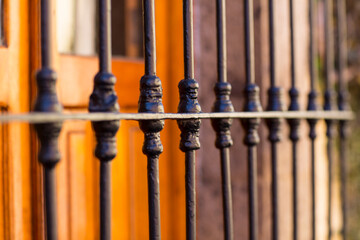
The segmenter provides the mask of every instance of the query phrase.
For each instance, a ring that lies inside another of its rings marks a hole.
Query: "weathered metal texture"
[[[118,113],[119,111],[118,99],[114,89],[116,78],[111,72],[111,21],[111,0],[99,0],[99,51],[99,71],[94,79],[94,88],[89,101],[89,111],[95,113]],[[116,134],[119,128],[120,122],[116,120],[112,121],[106,121],[92,122],[92,126],[95,133],[97,143],[95,150],[95,155],[100,161],[100,239],[105,240],[111,240],[111,168],[110,161],[114,159],[117,153],[116,138]]]
[[[257,164],[256,147],[260,141],[258,130],[260,122],[260,118],[254,118],[250,119],[242,119],[241,122],[245,132],[244,144],[249,148],[247,157],[248,163],[248,188],[249,193],[248,197],[249,201],[249,239],[254,240],[258,239],[258,208],[257,185]],[[254,44],[254,19],[253,0],[244,0],[244,19],[245,41],[245,59],[246,81],[246,85],[244,91],[245,101],[244,112],[261,112],[262,110],[259,97],[259,88],[255,83],[255,73],[254,69],[255,67]]]
[[[216,100],[211,113],[202,113],[198,98],[199,85],[194,76],[193,11],[193,0],[183,0],[184,28],[184,48],[185,78],[179,82],[180,101],[177,114],[165,114],[162,102],[162,88],[160,79],[156,75],[156,58],[154,0],[143,0],[144,15],[145,74],[140,81],[139,114],[120,114],[114,87],[116,79],[111,73],[110,0],[99,0],[100,37],[99,48],[100,70],[94,81],[94,90],[90,98],[89,111],[93,114],[66,116],[61,114],[62,108],[57,98],[55,87],[56,74],[51,68],[50,13],[49,0],[41,0],[41,20],[42,68],[37,75],[38,95],[34,109],[37,113],[24,117],[23,121],[34,121],[41,145],[38,159],[44,167],[44,181],[46,216],[46,234],[48,239],[57,239],[55,183],[55,167],[60,158],[57,141],[61,128],[61,120],[72,119],[92,120],[97,142],[95,154],[101,162],[100,169],[100,239],[111,239],[111,214],[110,161],[116,157],[116,134],[119,128],[119,119],[137,120],[145,136],[143,151],[148,158],[148,185],[149,223],[150,239],[161,239],[160,232],[159,157],[163,150],[159,135],[164,126],[164,119],[176,119],[181,132],[180,149],[185,153],[186,185],[186,213],[187,239],[196,239],[196,212],[195,151],[200,148],[199,134],[201,119],[209,118],[217,135],[215,145],[220,150],[223,197],[224,237],[230,240],[234,238],[229,149],[233,144],[230,130],[233,118],[241,119],[245,134],[244,143],[248,147],[249,221],[249,239],[258,239],[257,188],[257,167],[256,146],[260,143],[258,129],[261,118],[266,118],[271,146],[272,174],[272,240],[279,239],[278,210],[277,144],[280,140],[282,118],[286,118],[290,127],[290,138],[292,142],[293,186],[293,240],[298,238],[297,209],[297,144],[299,140],[299,127],[301,118],[307,119],[310,129],[309,136],[311,140],[312,216],[312,239],[316,236],[315,205],[315,140],[317,136],[315,130],[318,119],[326,119],[328,141],[327,150],[329,161],[328,217],[329,231],[328,237],[331,238],[332,150],[335,120],[339,120],[341,168],[342,185],[343,233],[345,239],[346,227],[346,203],[345,193],[347,120],[351,118],[347,98],[344,76],[346,61],[345,3],[341,0],[337,0],[338,72],[339,81],[338,102],[339,111],[335,111],[333,85],[331,78],[334,62],[332,48],[333,43],[332,22],[332,0],[325,0],[325,30],[326,50],[325,67],[326,90],[324,94],[324,111],[318,111],[316,86],[316,73],[315,16],[316,0],[310,0],[310,66],[311,88],[308,98],[307,112],[301,112],[299,104],[299,91],[296,85],[295,63],[294,11],[293,0],[290,0],[291,86],[289,94],[291,100],[287,113],[282,100],[283,90],[276,86],[276,69],[274,27],[274,0],[269,0],[270,58],[270,75],[271,85],[268,91],[268,104],[266,112],[262,112],[259,96],[259,89],[254,80],[254,55],[253,0],[244,0],[245,57],[246,83],[244,91],[245,101],[244,112],[235,112],[230,98],[231,86],[227,81],[226,54],[226,0],[216,0],[217,11],[218,81],[215,85]],[[0,115],[0,121],[8,121],[17,117],[7,119]]]
[[[311,89],[308,95],[308,100],[307,111],[318,111],[319,109],[317,102],[317,98],[318,94],[316,90],[315,85],[317,78],[316,63],[317,53],[317,49],[315,36],[316,30],[315,26],[317,25],[316,16],[317,5],[316,0],[309,0],[309,17],[310,55],[309,61],[310,77],[310,85]],[[307,119],[309,126],[309,136],[311,143],[311,206],[312,204],[311,211],[312,230],[311,232],[312,240],[315,240],[316,236],[316,186],[315,182],[316,177],[315,149],[315,141],[317,137],[316,127],[318,120],[316,119]]]
[[[115,113],[119,112],[119,106],[116,99],[118,99],[114,90],[114,85],[116,81],[115,76],[105,70],[101,70],[95,77],[94,82],[94,88],[93,92],[90,97],[89,108],[89,112],[102,112]],[[97,143],[95,151],[95,155],[99,160],[104,161],[110,161],[115,158],[117,153],[116,142],[116,138],[115,136],[119,128],[119,121],[115,121],[93,122],[92,125],[95,132]]]
[[[187,120],[178,120],[178,125],[181,132],[181,136],[180,149],[185,152],[186,172],[186,224],[187,240],[196,239],[196,196],[195,185],[196,187],[195,178],[195,150],[200,149],[199,133],[201,121],[198,119],[191,119]],[[178,113],[192,113],[201,112],[201,108],[197,100],[198,83],[193,79],[184,79],[179,83],[180,97],[180,102],[178,108]]]
[[[55,172],[55,166],[60,160],[60,154],[58,148],[58,139],[61,129],[62,123],[58,121],[58,122],[35,124],[35,128],[40,142],[40,150],[38,154],[39,162],[44,166],[44,187],[45,217],[45,234],[47,239],[51,240],[55,240],[58,238],[57,229],[57,214]],[[54,113],[59,113],[62,111],[62,107],[58,100],[55,86],[57,78],[56,71],[52,70],[51,55],[52,48],[51,41],[52,36],[51,33],[51,7],[50,0],[41,0],[41,70],[36,74],[38,94],[34,108],[34,112],[41,112],[45,113],[49,112]]]
[[[260,118],[254,118],[252,119],[243,119],[242,124],[246,133],[245,135],[244,142],[248,147],[248,172],[249,204],[249,239],[254,240],[258,238],[258,214],[257,179],[257,164],[256,147],[260,140],[258,133],[258,129],[260,122]],[[257,85],[250,83],[245,89],[245,105],[244,110],[251,112],[258,112],[263,110],[260,104],[259,93],[259,89]]]
[[[136,121],[159,120],[174,120],[197,119],[221,119],[225,118],[236,119],[251,119],[255,118],[268,119],[276,118],[287,119],[298,119],[319,120],[328,119],[346,121],[352,121],[355,117],[354,113],[350,110],[346,111],[332,111],[310,110],[308,111],[277,111],[241,112],[232,112],[190,113],[103,113],[99,112],[91,113],[44,113],[36,112],[21,114],[0,114],[0,122],[3,123],[16,122],[39,123],[47,123],[63,121],[91,121],[96,122],[118,120],[131,120]]]
[[[200,149],[199,133],[201,121],[198,119],[190,119],[188,120],[179,120],[177,121],[181,134],[180,148],[185,154],[185,171],[186,205],[186,238],[189,240],[196,240],[196,183],[195,178],[196,174],[195,167],[195,150]],[[198,90],[199,86],[197,81],[194,78],[194,56],[193,33],[193,0],[183,0],[183,24],[184,46],[184,79],[180,81],[179,86],[180,101],[178,107],[178,113],[201,113],[201,108],[197,98],[198,96]]]
[[[155,7],[154,0],[143,0],[143,12],[144,34],[145,64],[145,74],[140,81],[140,96],[138,106],[138,113],[164,113],[164,108],[162,102],[162,88],[161,81],[156,75],[156,51],[155,28]],[[160,212],[160,200],[159,177],[159,157],[163,150],[163,146],[160,139],[160,132],[164,127],[164,121],[162,120],[139,121],[140,128],[144,133],[143,153],[147,156],[148,162],[147,168],[148,190],[149,225],[149,238],[152,240],[157,240],[161,239]]]
[[[200,105],[197,99],[198,91],[198,82],[194,79],[185,79],[180,81],[179,85],[180,101],[178,108],[178,113],[200,113],[201,109]],[[178,120],[178,125],[181,131],[181,137],[180,148],[183,152],[190,151],[200,149],[199,133],[201,121],[197,119],[189,119],[187,120]]]
[[[345,69],[347,64],[347,42],[346,7],[346,0],[337,0],[336,3],[337,27],[337,50],[338,64],[337,68],[338,74],[338,94],[337,98],[338,108],[341,111],[346,111],[350,109],[348,101],[348,93],[346,85],[345,73]],[[339,145],[340,163],[341,189],[341,197],[342,219],[342,227],[341,232],[343,240],[347,240],[347,202],[346,193],[347,159],[347,151],[346,151],[348,131],[347,130],[347,126],[348,122],[344,120],[339,120],[339,131],[340,141]]]
[[[233,215],[231,182],[230,159],[229,149],[233,144],[230,130],[232,123],[232,119],[211,119],[212,126],[216,133],[216,138],[215,145],[220,151],[221,170],[222,182],[223,215],[224,229],[224,239],[231,240],[234,238],[233,227]],[[226,0],[216,0],[216,15],[217,37],[217,62],[218,80],[214,88],[216,99],[211,112],[234,112],[234,108],[230,99],[231,91],[231,84],[227,82],[227,60],[226,29]]]
[[[330,111],[335,109],[335,93],[333,89],[333,85],[332,76],[334,68],[334,56],[333,49],[334,45],[333,40],[333,0],[325,0],[324,4],[325,14],[324,12],[325,22],[325,85],[326,87],[324,95],[324,111]],[[333,143],[335,131],[334,130],[334,120],[325,120],[327,128],[326,130],[327,142],[328,171],[328,239],[330,240],[332,236],[332,190],[333,168]]]
[[[56,92],[55,87],[57,76],[56,72],[49,68],[51,66],[44,66],[37,74],[38,95],[37,97],[34,109],[35,112],[48,112],[59,113],[62,111],[62,107],[59,102],[57,96]],[[58,137],[60,133],[62,122],[56,122],[54,123],[48,123],[36,124],[35,127],[41,144],[40,151],[38,155],[40,163],[42,163],[46,168],[50,168],[54,167],[60,159],[60,154],[58,148]]]
[[[271,185],[272,193],[272,239],[277,240],[279,236],[278,233],[279,229],[278,222],[279,222],[278,215],[278,191],[277,160],[277,143],[281,140],[280,136],[282,120],[278,119],[270,119],[266,121],[269,129],[269,134],[268,138],[271,143],[271,157],[272,187]],[[270,87],[268,91],[268,102],[267,111],[285,111],[285,106],[283,103],[283,89],[279,87],[276,87],[276,65],[275,48],[274,15],[274,5],[273,0],[269,0],[269,25],[270,59]]]
[[[278,222],[279,221],[278,216],[278,187],[277,164],[277,144],[281,139],[280,135],[282,122],[281,119],[269,119],[266,121],[269,129],[269,134],[268,138],[271,143],[271,157],[272,187],[271,185],[272,193],[272,231],[273,239],[276,240],[278,239],[278,233],[279,229]],[[267,107],[267,111],[285,111],[285,106],[282,100],[283,93],[282,88],[275,87],[271,87],[268,92],[269,99],[268,100],[269,104]]]
[[[292,142],[292,166],[293,204],[293,239],[297,240],[298,236],[298,227],[297,220],[298,202],[297,200],[298,196],[297,167],[297,143],[299,140],[299,135],[300,119],[288,119],[288,123],[290,128],[290,139]],[[294,12],[294,7],[293,0],[289,0],[290,22],[290,35],[291,57],[291,88],[289,91],[289,95],[291,100],[290,105],[288,109],[290,111],[299,111],[300,107],[298,99],[299,97],[299,91],[296,86],[296,65],[295,58],[296,60],[295,51],[295,35]]]
[[[220,112],[225,113],[230,112],[234,112],[234,108],[232,104],[230,99],[231,89],[231,84],[227,82],[220,82],[215,84],[214,90],[216,95],[216,100],[212,108],[212,112]],[[217,134],[216,137],[215,146],[219,149],[228,148],[233,145],[233,141],[231,135],[230,129],[232,124],[232,119],[212,119],[212,126]]]

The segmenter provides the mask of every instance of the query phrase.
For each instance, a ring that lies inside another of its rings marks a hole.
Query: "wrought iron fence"
[[[155,11],[154,0],[143,0],[144,39],[145,59],[145,74],[140,81],[140,96],[137,114],[120,113],[114,86],[116,80],[111,71],[110,14],[111,0],[99,0],[99,71],[94,80],[94,89],[89,102],[89,113],[63,114],[55,89],[56,73],[51,68],[51,25],[50,0],[41,0],[41,51],[42,67],[37,75],[38,95],[33,113],[18,115],[0,115],[0,122],[9,122],[20,121],[34,123],[41,145],[38,157],[44,169],[44,189],[47,239],[57,239],[57,233],[55,191],[55,170],[57,164],[61,159],[57,143],[63,120],[80,120],[91,121],[97,140],[95,155],[100,161],[100,239],[111,239],[111,218],[110,161],[116,157],[116,141],[115,136],[119,128],[119,121],[137,120],[144,135],[143,153],[148,157],[148,178],[149,234],[151,240],[161,239],[160,223],[159,178],[158,159],[163,150],[160,133],[164,127],[164,119],[177,120],[181,135],[180,148],[185,154],[186,175],[185,179],[186,197],[186,235],[188,240],[196,238],[196,216],[195,151],[200,148],[199,131],[202,119],[210,119],[217,136],[215,145],[221,153],[221,163],[224,225],[224,239],[234,239],[233,230],[232,201],[229,151],[233,143],[230,130],[233,119],[239,119],[246,133],[244,143],[247,147],[249,197],[249,239],[253,240],[258,239],[257,187],[257,164],[256,147],[259,142],[258,127],[261,119],[265,119],[269,130],[268,139],[271,143],[272,177],[272,240],[278,239],[278,205],[277,144],[280,140],[281,125],[282,119],[286,119],[291,129],[290,138],[292,142],[293,210],[293,239],[297,239],[298,233],[297,212],[298,214],[297,144],[299,137],[299,125],[301,120],[308,120],[311,143],[312,219],[312,240],[316,236],[315,205],[315,157],[316,125],[319,120],[325,120],[327,127],[327,155],[329,162],[329,195],[328,200],[331,207],[332,157],[334,141],[334,127],[338,124],[340,135],[341,176],[341,188],[343,220],[343,236],[345,240],[346,222],[345,191],[346,157],[345,148],[347,122],[352,119],[353,115],[348,106],[344,71],[346,67],[346,25],[345,0],[336,0],[337,31],[337,66],[338,76],[337,107],[335,103],[335,94],[331,74],[335,66],[333,48],[333,12],[332,0],[325,0],[325,21],[326,57],[324,105],[321,111],[318,102],[318,91],[314,88],[317,77],[316,69],[315,12],[317,1],[309,0],[310,57],[309,61],[311,90],[308,95],[307,111],[300,111],[298,84],[295,73],[296,68],[295,55],[295,32],[293,0],[289,0],[290,4],[291,54],[291,86],[289,93],[291,100],[290,106],[285,106],[282,100],[283,89],[277,85],[275,74],[276,67],[274,28],[274,0],[269,0],[270,84],[268,91],[268,104],[263,112],[259,99],[259,88],[254,81],[254,45],[253,0],[244,0],[244,20],[246,79],[244,90],[246,101],[243,111],[235,111],[230,99],[231,85],[227,82],[226,53],[226,0],[216,0],[218,64],[218,81],[215,86],[216,99],[211,113],[203,113],[197,98],[199,85],[194,78],[193,9],[193,0],[183,0],[184,67],[184,79],[179,82],[180,101],[178,107],[178,113],[164,113],[161,81],[156,75]],[[329,240],[331,237],[331,208],[328,208]]]

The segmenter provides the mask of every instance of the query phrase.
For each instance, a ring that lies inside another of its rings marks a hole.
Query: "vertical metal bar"
[[[338,95],[338,107],[340,111],[345,111],[349,109],[348,100],[348,94],[346,86],[345,77],[345,70],[347,63],[347,44],[346,39],[347,35],[346,14],[346,0],[337,0],[337,6],[336,4],[337,14],[337,39],[338,71],[338,84],[339,88]],[[346,240],[347,236],[347,229],[346,190],[347,160],[346,155],[347,125],[347,121],[339,121],[340,144],[339,148],[340,154],[340,163],[341,185],[341,193],[342,215],[342,232],[343,240]]]
[[[327,134],[328,136],[327,148],[326,148],[328,159],[328,239],[331,240],[332,230],[332,187],[332,183],[333,163],[333,158],[332,153],[333,155],[332,149],[333,141],[331,137]]]
[[[110,162],[101,162],[100,165],[100,233],[101,239],[111,239],[111,167]]]
[[[332,28],[333,20],[333,0],[325,0],[325,14],[324,12],[325,20],[325,85],[326,87],[324,95],[324,110],[329,111],[334,110],[334,93],[332,87],[333,83],[332,78],[334,64],[333,47],[333,26]],[[331,239],[332,231],[332,193],[332,180],[333,158],[332,149],[334,133],[333,129],[334,121],[332,120],[326,120],[327,129],[326,133],[328,141],[327,144],[328,168],[328,239]]]
[[[56,186],[55,166],[60,160],[60,156],[58,148],[58,137],[60,133],[62,122],[53,122],[55,123],[36,124],[35,129],[38,135],[40,142],[40,150],[38,156],[39,162],[44,166],[44,190],[45,212],[45,217],[46,224],[45,229],[46,233],[45,234],[48,240],[56,240],[58,237],[57,231]],[[34,108],[34,112],[62,112],[62,107],[58,100],[55,87],[57,76],[56,72],[51,69],[52,67],[51,55],[52,47],[51,21],[52,17],[51,10],[51,0],[41,0],[41,60],[42,66],[36,77],[37,81],[38,94]]]
[[[297,195],[298,197],[297,190],[297,183],[298,185],[297,176],[297,142],[295,141],[293,141],[292,146],[292,157],[293,161],[292,163],[293,167],[292,171],[293,177],[293,239],[297,239],[298,232],[297,223],[297,214],[298,206]]]
[[[267,119],[267,125],[269,129],[269,139],[271,143],[272,181],[272,235],[273,240],[278,240],[278,199],[277,176],[277,144],[280,140],[281,120],[279,119]],[[273,0],[269,0],[269,21],[270,57],[270,79],[271,85],[268,91],[268,102],[267,111],[284,111],[285,107],[282,101],[283,89],[279,87],[276,87],[276,56],[275,47],[274,14],[274,5]]]
[[[290,127],[290,139],[292,142],[292,165],[293,187],[293,239],[297,240],[297,234],[298,230],[297,225],[297,211],[298,207],[297,196],[297,143],[299,140],[299,133],[300,119],[289,119],[288,123]],[[300,111],[299,101],[298,103],[299,92],[296,86],[296,65],[295,42],[295,35],[294,12],[294,5],[293,0],[289,0],[290,12],[290,34],[291,56],[291,88],[289,91],[289,95],[291,99],[290,105],[289,107],[289,111]]]
[[[271,187],[272,195],[272,219],[273,223],[272,228],[273,232],[272,233],[273,238],[271,239],[278,239],[278,189],[277,168],[277,143],[273,141],[271,143],[271,162],[272,166],[271,170],[272,178],[272,183]]]
[[[51,168],[45,168],[44,173],[44,183],[45,205],[46,227],[46,233],[47,239],[51,240],[58,239],[57,230],[57,216],[56,189],[56,182],[55,167]]]
[[[260,119],[254,119],[245,119],[241,120],[244,129],[246,133],[245,135],[244,142],[248,149],[248,154],[247,158],[248,162],[248,183],[249,199],[248,197],[249,205],[249,239],[254,240],[258,239],[258,231],[257,186],[257,162],[256,147],[260,140],[258,133],[258,128],[260,123]],[[259,88],[255,83],[255,77],[254,64],[255,60],[254,49],[254,25],[253,0],[244,0],[244,18],[245,40],[245,58],[246,80],[246,86],[244,90],[245,98],[245,102],[244,111],[249,112],[257,112],[262,111],[259,96]]]
[[[249,194],[248,198],[249,204],[249,238],[250,240],[254,240],[258,239],[258,213],[257,186],[257,150],[255,146],[250,146],[248,143],[248,180]]]
[[[178,125],[181,132],[181,136],[180,149],[185,152],[186,172],[186,235],[188,240],[196,240],[196,211],[195,166],[195,150],[200,149],[199,134],[201,120],[190,119],[192,120],[178,120]],[[180,81],[179,85],[180,101],[178,107],[178,113],[198,113],[202,111],[197,99],[198,91],[198,84],[194,77],[194,62],[193,39],[193,0],[183,0],[183,11],[184,57],[184,79]]]
[[[310,46],[309,58],[310,80],[310,85],[311,89],[308,95],[308,102],[307,111],[314,111],[318,110],[317,99],[317,92],[315,88],[315,82],[317,78],[316,63],[316,58],[317,56],[315,34],[316,18],[315,14],[316,10],[316,0],[309,0],[309,24]],[[316,191],[315,176],[316,172],[315,165],[315,141],[317,136],[316,129],[317,119],[308,119],[307,121],[310,129],[309,133],[309,137],[311,141],[311,193],[312,191],[311,197],[312,209],[311,213],[312,225],[312,240],[315,240],[316,236]]]
[[[346,180],[347,174],[347,156],[346,152],[347,144],[347,139],[346,126],[347,122],[345,121],[340,121],[340,127],[339,125],[340,135],[340,160],[341,188],[341,197],[342,219],[342,234],[343,240],[347,240],[347,196],[346,192],[347,188]]]
[[[232,123],[232,119],[212,119],[212,125],[217,134],[215,145],[220,151],[222,184],[223,206],[224,236],[225,240],[231,240],[234,238],[233,233],[233,224],[232,201],[231,181],[230,162],[229,148],[231,147],[233,143],[230,130]],[[218,76],[218,81],[215,85],[214,89],[216,96],[216,100],[212,109],[213,112],[233,112],[234,110],[230,97],[231,91],[231,84],[227,82],[227,60],[226,29],[226,0],[216,0],[216,15],[217,37],[217,54]]]
[[[221,162],[221,168],[222,184],[223,210],[224,232],[224,239],[226,240],[230,240],[234,239],[233,226],[233,217],[232,196],[230,166],[230,153],[229,148],[223,148],[220,150]]]
[[[159,182],[159,157],[155,155],[156,156],[150,156],[149,154],[147,168],[148,191],[148,197],[149,219],[149,238],[153,240],[154,239],[161,239],[160,216],[160,198],[159,193],[160,195]]]
[[[99,54],[99,71],[94,79],[94,88],[89,100],[89,112],[119,112],[119,106],[117,102],[117,96],[114,87],[116,80],[115,76],[111,72],[111,0],[99,0]],[[100,239],[105,240],[111,240],[111,161],[115,158],[117,153],[116,140],[116,134],[119,128],[119,121],[103,121],[101,122],[92,122],[92,126],[96,137],[97,143],[95,151],[95,155],[100,161],[100,179],[99,183],[100,191]]]
[[[144,33],[144,39],[145,61],[145,75],[154,76],[156,75],[156,49],[155,26],[155,5],[153,0],[143,0],[143,11]]]
[[[312,192],[311,190],[312,196],[312,209],[311,207],[312,213],[312,236],[312,240],[315,240],[316,238],[316,180],[315,182],[316,176],[315,157],[315,138],[312,138],[310,135],[311,143],[311,186]],[[315,126],[313,132],[315,133]],[[311,125],[310,128],[312,128]]]
[[[107,0],[99,0],[99,19],[100,23],[99,32],[99,63],[100,71],[104,71],[111,72],[111,1]]]
[[[270,61],[270,79],[271,87],[275,86],[276,72],[275,65],[276,67],[275,47],[275,43],[274,16],[274,7],[273,0],[269,0],[268,2],[269,6],[269,41]]]
[[[164,113],[164,108],[162,102],[162,88],[161,81],[156,75],[156,50],[155,27],[155,9],[154,0],[143,0],[144,41],[145,61],[145,74],[140,81],[140,96],[138,108],[138,112],[143,113]],[[141,130],[144,132],[145,138],[144,136],[143,152],[147,157],[148,161],[147,164],[148,192],[149,218],[149,238],[152,240],[157,240],[161,239],[160,212],[160,200],[159,177],[159,157],[163,150],[163,147],[160,138],[160,132],[164,127],[164,120],[151,120],[149,121],[141,121],[139,122]]]
[[[191,239],[195,240],[196,238],[196,193],[195,174],[196,176],[195,167],[195,151],[186,151],[185,154],[185,169],[186,175],[185,173],[186,187],[186,231],[186,239]]]
[[[184,64],[185,68],[184,72],[185,78],[190,78],[188,79],[194,78],[194,59],[193,38],[193,0],[183,0],[183,14],[184,42],[184,58],[185,56]]]

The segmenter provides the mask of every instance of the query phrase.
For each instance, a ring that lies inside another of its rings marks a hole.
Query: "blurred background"
[[[358,27],[360,23],[360,2],[356,0],[347,0],[348,28],[348,39],[349,55],[348,59],[349,65],[349,88],[351,96],[351,105],[352,109],[356,114],[356,119],[351,124],[350,128],[349,151],[348,186],[348,201],[349,223],[349,239],[360,239],[360,230],[358,226],[360,219],[360,157],[360,95],[360,32]]]
[[[113,0],[112,19],[113,70],[118,79],[117,90],[122,111],[135,112],[138,96],[138,83],[143,56],[142,39],[141,0]],[[360,240],[360,200],[360,109],[360,2],[356,0],[347,0],[348,60],[346,75],[351,96],[351,105],[358,117],[349,125],[348,186],[348,208],[349,218],[348,239]],[[75,58],[79,62],[91,59],[98,53],[96,0],[57,0],[57,26],[58,66],[60,74],[60,83],[68,80],[65,73],[77,72],[70,62]],[[120,144],[129,144],[122,148],[118,161],[129,159],[129,163],[115,164],[114,171],[126,174],[120,189],[114,189],[114,199],[129,207],[126,213],[115,215],[116,222],[128,218],[129,222],[124,229],[132,239],[147,239],[146,228],[142,230],[142,225],[147,222],[146,188],[144,159],[141,153],[142,135],[136,125],[124,123],[119,138]],[[177,112],[178,96],[177,84],[183,77],[182,18],[182,0],[156,0],[158,74],[163,81],[164,93],[164,104],[166,112]],[[200,137],[202,146],[197,155],[198,223],[199,239],[221,239],[223,233],[221,187],[218,152],[214,147],[215,135],[208,120],[203,120]],[[184,189],[182,180],[184,175],[183,155],[178,151],[179,132],[175,123],[168,121],[162,136],[165,151],[160,158],[163,236],[167,239],[184,239]],[[203,112],[210,112],[214,101],[213,86],[217,79],[216,54],[215,1],[194,0],[195,75],[200,85],[199,99]],[[243,1],[227,0],[228,79],[232,86],[231,98],[237,111],[242,111],[244,102],[243,90],[245,85]],[[248,202],[246,150],[243,144],[244,132],[239,121],[234,121],[232,131],[234,146],[231,150],[231,165],[234,211],[235,236],[240,239],[248,238]],[[308,1],[294,1],[296,73],[300,95],[301,110],[305,110],[309,91],[309,10]],[[254,0],[256,82],[261,88],[261,102],[264,109],[267,105],[267,90],[269,86],[269,49],[268,0]],[[276,81],[285,91],[285,105],[290,105],[287,92],[290,87],[290,45],[289,0],[276,0],[275,9]],[[271,234],[271,207],[270,196],[271,182],[268,134],[267,128],[263,122],[259,130],[261,138],[258,154],[259,225],[260,239],[268,239]],[[279,188],[281,239],[288,240],[291,236],[291,196],[291,143],[288,137],[289,127],[284,121],[279,159]],[[299,160],[299,201],[299,239],[310,239],[310,146],[307,122],[303,121],[300,127],[301,134]],[[318,138],[316,144],[317,220],[317,239],[325,239],[327,232],[327,168],[325,124],[321,122],[317,126]],[[317,0],[317,33],[318,57],[317,61],[318,79],[316,86],[319,92],[318,103],[323,106],[324,76],[324,0]],[[341,222],[339,172],[336,166],[333,188],[333,239],[341,239]],[[60,97],[68,111],[79,105],[67,88],[61,86]],[[83,225],[78,225],[72,236],[79,237],[92,223],[88,219]],[[63,223],[64,232],[73,232],[71,225]],[[77,194],[71,193],[75,200],[64,205],[72,206],[78,201]],[[91,86],[86,85],[83,96],[92,91]],[[121,200],[120,195],[125,192],[129,200]],[[136,68],[127,65],[128,61],[138,64]],[[339,167],[339,158],[335,157],[335,164]],[[337,31],[334,20],[334,40]],[[338,155],[338,143],[333,151]],[[130,70],[123,75],[124,66]],[[91,78],[92,71],[85,75]],[[333,73],[336,80],[336,68]]]
[[[88,97],[92,90],[92,81],[97,69],[98,37],[97,0],[57,0],[53,10],[56,17],[56,37],[54,43],[58,50],[54,55],[55,67],[59,74],[58,90],[65,112],[87,112]],[[97,237],[98,215],[98,193],[97,184],[98,162],[89,150],[94,148],[93,134],[89,123],[66,122],[60,137],[60,148],[64,156],[58,168],[59,233],[61,239],[91,239]],[[136,123],[123,121],[118,136],[118,155],[113,164],[113,239],[148,239],[146,167],[146,160],[141,151],[143,136]],[[112,19],[113,72],[119,80],[115,86],[122,112],[136,112],[139,95],[139,80],[143,72],[143,62],[141,0],[113,0]],[[360,2],[356,0],[347,0],[348,64],[346,75],[351,96],[351,106],[357,117],[349,126],[348,155],[348,212],[349,218],[348,239],[360,240],[360,163]],[[197,154],[197,203],[198,239],[217,240],[223,238],[223,229],[220,166],[218,150],[214,147],[215,134],[209,120],[203,120],[200,137],[202,147]],[[157,60],[158,75],[162,81],[164,92],[163,100],[166,112],[176,112],[179,99],[177,85],[183,77],[182,0],[156,0]],[[185,239],[185,221],[184,156],[178,149],[179,131],[175,121],[166,121],[166,126],[161,135],[165,150],[160,159],[161,209],[163,239]],[[205,0],[194,0],[194,10],[195,76],[200,85],[199,99],[203,112],[210,112],[215,100],[213,88],[217,80],[216,49],[215,1]],[[228,79],[232,86],[232,100],[236,111],[243,110],[245,78],[243,1],[227,0]],[[232,129],[234,145],[231,149],[231,165],[235,235],[237,239],[248,239],[248,195],[246,149],[243,144],[244,134],[240,121],[234,121]],[[310,87],[309,70],[309,10],[308,1],[294,1],[296,73],[300,95],[301,110],[305,110]],[[261,103],[264,109],[268,104],[269,72],[269,45],[268,0],[254,0],[255,56],[256,83],[260,88]],[[268,130],[263,121],[259,129],[261,140],[258,151],[259,239],[266,240],[271,237],[271,176],[270,145],[267,139]],[[291,239],[292,201],[291,145],[288,124],[283,122],[278,164],[281,240]],[[290,87],[290,39],[289,0],[275,0],[276,81],[285,91],[284,101],[287,107],[290,101],[287,93]],[[299,158],[299,239],[308,240],[311,234],[310,147],[308,124],[303,120],[300,127],[301,136]],[[327,235],[327,167],[325,125],[322,120],[317,127],[318,137],[316,141],[317,227],[317,239],[325,239]],[[324,86],[324,0],[317,0],[317,34],[318,56],[317,61],[318,79],[316,86],[319,93],[318,102],[322,107]],[[338,149],[338,141],[334,147],[336,169],[333,185],[333,240],[341,239],[341,220]],[[38,188],[32,206],[41,221],[41,188]],[[38,45],[34,44],[30,48],[30,54],[35,59],[39,58]],[[32,74],[40,67],[34,63],[30,70]],[[37,22],[31,19],[31,29],[36,30]],[[38,175],[32,180],[38,183],[42,180]],[[42,226],[37,226],[37,233],[42,234]]]

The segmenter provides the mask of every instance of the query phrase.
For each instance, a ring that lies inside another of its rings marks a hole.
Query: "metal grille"
[[[34,123],[41,146],[38,158],[44,169],[44,187],[47,239],[57,239],[55,183],[55,168],[60,159],[57,143],[63,120],[78,120],[91,121],[97,140],[95,155],[100,161],[100,239],[111,239],[111,218],[110,161],[116,157],[116,141],[115,136],[119,128],[119,120],[138,120],[145,137],[143,148],[143,153],[148,157],[148,178],[149,234],[151,240],[160,239],[160,211],[159,174],[158,161],[163,149],[160,138],[160,132],[164,127],[164,119],[176,120],[181,131],[180,149],[185,153],[186,175],[184,184],[186,189],[186,235],[188,240],[196,239],[196,216],[195,151],[200,148],[199,131],[202,119],[211,119],[213,128],[217,135],[216,146],[221,153],[222,190],[223,194],[224,239],[234,239],[233,230],[232,203],[230,168],[230,148],[233,144],[230,131],[233,119],[240,119],[246,133],[244,142],[247,147],[249,197],[249,239],[253,240],[258,239],[257,187],[257,164],[256,147],[259,142],[258,127],[261,119],[265,119],[269,130],[268,139],[271,143],[272,183],[272,240],[278,239],[278,207],[277,147],[280,137],[282,119],[286,119],[291,129],[293,175],[293,239],[298,239],[297,204],[298,183],[297,178],[297,143],[299,139],[299,125],[301,120],[307,120],[310,128],[312,171],[312,239],[315,239],[316,232],[315,209],[315,143],[317,134],[314,128],[319,120],[326,120],[327,152],[329,163],[329,206],[331,206],[332,148],[334,144],[334,126],[338,123],[340,132],[341,173],[343,225],[343,234],[346,231],[345,182],[346,165],[345,148],[347,122],[353,118],[353,113],[349,110],[344,73],[346,63],[345,0],[336,0],[338,33],[337,48],[338,78],[337,107],[334,103],[335,94],[330,74],[333,70],[335,63],[332,48],[333,34],[332,25],[333,19],[332,8],[332,0],[325,0],[325,19],[326,59],[324,103],[323,110],[317,105],[318,95],[315,85],[317,78],[315,62],[317,51],[314,35],[316,0],[309,0],[310,57],[311,89],[309,93],[307,111],[301,111],[298,100],[299,94],[297,87],[295,55],[294,20],[293,0],[290,0],[291,58],[291,86],[289,93],[291,100],[290,106],[285,106],[282,101],[283,89],[277,85],[275,69],[274,7],[275,1],[269,0],[270,81],[266,111],[262,110],[259,99],[259,88],[254,81],[254,31],[253,0],[244,0],[244,20],[246,79],[244,90],[246,101],[243,111],[235,111],[230,99],[231,85],[227,82],[226,65],[226,0],[216,0],[218,64],[218,82],[214,83],[216,97],[212,113],[202,113],[197,97],[199,85],[194,78],[193,0],[183,0],[184,70],[184,79],[179,82],[180,101],[178,107],[178,113],[163,113],[161,80],[156,76],[155,11],[154,0],[143,0],[144,41],[145,59],[145,73],[140,82],[140,95],[138,113],[130,114],[120,113],[114,86],[116,80],[111,71],[111,47],[110,0],[99,0],[99,71],[94,80],[94,89],[89,102],[89,113],[63,114],[55,91],[56,74],[51,68],[51,23],[50,0],[41,0],[41,49],[42,67],[37,75],[38,96],[33,113],[18,115],[0,115],[0,122],[11,122],[18,121]],[[331,207],[329,210],[329,225],[331,225]],[[327,237],[331,238],[331,226]]]

